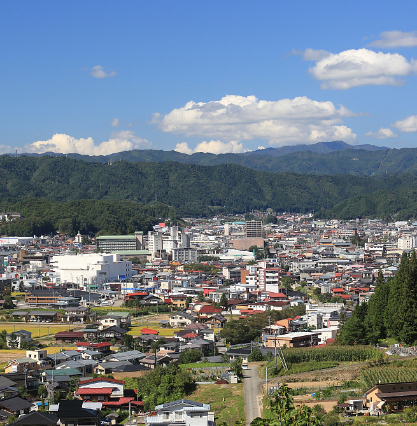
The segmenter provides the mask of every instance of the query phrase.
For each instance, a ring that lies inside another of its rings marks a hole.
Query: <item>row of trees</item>
[[[392,337],[406,344],[415,344],[417,340],[417,258],[414,250],[410,256],[406,253],[402,254],[401,262],[397,273],[392,279],[385,281],[380,270],[376,283],[375,294],[370,298],[369,303],[363,303],[357,306],[350,317],[343,326],[341,334],[341,343],[346,344],[361,344],[376,343],[381,339]]]

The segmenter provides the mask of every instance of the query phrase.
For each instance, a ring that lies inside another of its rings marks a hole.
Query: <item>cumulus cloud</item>
[[[393,54],[389,53],[375,52],[364,48],[356,50],[352,49],[336,54],[331,54],[317,61],[315,65],[309,69],[310,73],[317,79],[323,82],[321,86],[324,89],[346,89],[358,86],[367,85],[401,85],[403,81],[398,78],[410,75],[417,73],[417,62],[413,59],[409,62],[401,55],[397,53]]]
[[[372,132],[370,131],[365,134],[365,136],[381,139],[391,138],[398,137],[398,134],[395,134],[391,129],[387,128],[383,128],[381,127],[378,132]]]
[[[117,74],[115,71],[105,72],[103,67],[99,65],[92,67],[90,75],[96,78],[100,78],[99,79],[103,78],[107,78],[115,76]]]
[[[417,31],[410,32],[392,31],[381,32],[380,36],[381,38],[370,43],[369,42],[369,46],[384,48],[409,47],[417,46]]]
[[[111,121],[111,126],[114,127],[116,127],[120,126],[120,122],[119,119],[115,118]]]
[[[191,155],[192,154],[198,152],[210,153],[214,154],[235,153],[241,153],[249,151],[249,150],[243,148],[242,143],[234,141],[228,142],[225,143],[219,140],[212,140],[208,142],[203,141],[197,145],[193,151],[186,142],[177,143],[175,151]]]
[[[77,139],[65,134],[54,134],[51,139],[44,141],[37,141],[27,145],[23,149],[24,152],[31,153],[40,153],[51,152],[67,154],[68,153],[77,153],[85,155],[108,155],[113,153],[135,149],[148,149],[153,148],[152,143],[137,136],[131,131],[121,131],[119,132],[113,132],[109,140],[96,145],[91,137],[85,139],[83,138]]]
[[[341,105],[337,107],[331,102],[321,102],[302,97],[272,101],[259,100],[254,96],[245,97],[233,95],[227,95],[219,101],[204,102],[196,103],[191,101],[181,108],[175,109],[163,116],[156,116],[158,126],[163,132],[182,134],[191,137],[208,137],[229,142],[247,140],[256,138],[268,140],[271,145],[279,145],[285,143],[312,143],[327,140],[341,139],[347,142],[356,141],[356,136],[351,129],[343,125],[342,118],[356,115]]]
[[[395,123],[391,125],[392,127],[396,128],[402,132],[406,132],[409,133],[413,132],[417,132],[417,116],[415,115],[413,116],[409,116],[402,120],[399,120],[395,122]]]

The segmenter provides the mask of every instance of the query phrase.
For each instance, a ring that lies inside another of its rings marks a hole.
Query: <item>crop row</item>
[[[390,383],[411,382],[415,382],[417,379],[417,368],[413,367],[409,368],[405,367],[389,366],[380,366],[362,370],[362,377],[364,384],[365,388],[368,389],[375,385],[379,383]]]
[[[370,346],[325,346],[327,347],[309,348],[287,348],[283,350],[284,357],[287,363],[293,364],[312,361],[335,361],[339,362],[360,361],[365,361],[373,359],[383,359],[383,353],[377,349]]]

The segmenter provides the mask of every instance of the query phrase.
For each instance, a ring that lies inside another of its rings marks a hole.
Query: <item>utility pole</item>
[[[266,367],[266,388],[267,400],[266,407],[267,409],[269,405],[269,401],[268,384],[268,367]]]
[[[275,367],[277,370],[277,355],[276,338],[276,329],[274,332],[274,347],[275,363]],[[275,374],[277,374],[276,372]]]

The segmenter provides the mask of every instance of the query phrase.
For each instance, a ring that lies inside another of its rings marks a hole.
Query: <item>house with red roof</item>
[[[76,391],[76,395],[80,396],[82,400],[89,401],[107,401],[111,400],[118,399],[124,396],[124,381],[108,378],[103,378],[95,378],[84,380],[78,381],[78,390]]]
[[[204,305],[206,306],[202,306],[198,313],[199,318],[201,317],[205,317],[207,318],[212,316],[216,314],[221,314],[222,310],[222,308],[214,308],[213,306],[209,305]]]

